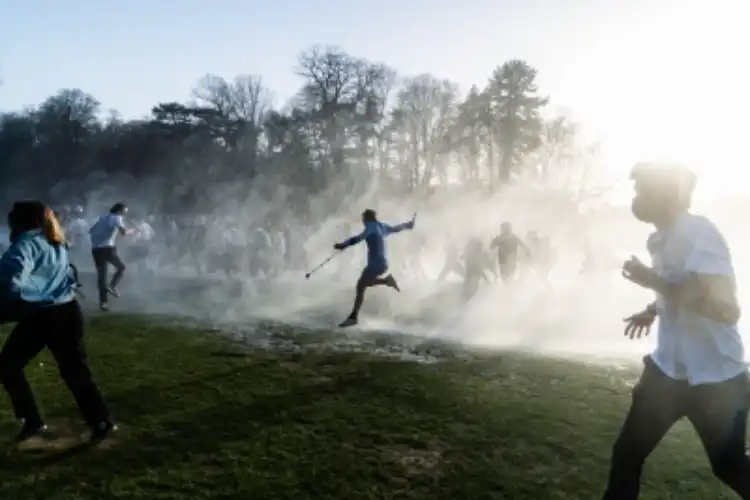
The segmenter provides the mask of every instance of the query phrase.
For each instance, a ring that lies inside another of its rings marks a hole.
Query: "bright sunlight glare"
[[[738,175],[744,152],[744,125],[750,112],[750,99],[745,91],[750,85],[750,74],[735,61],[742,61],[741,48],[750,46],[750,37],[740,24],[742,4],[735,1],[684,1],[679,3],[665,2],[644,3],[639,10],[641,15],[623,16],[616,25],[602,25],[593,37],[598,43],[582,48],[584,52],[572,61],[569,75],[582,74],[590,80],[581,84],[577,101],[587,103],[589,132],[602,135],[603,149],[608,162],[616,174],[624,179],[634,162],[660,160],[680,162],[694,169],[700,179],[700,188],[695,195],[704,201],[749,191]],[[598,68],[587,70],[576,66],[576,61],[599,61]],[[631,193],[629,184],[624,182],[615,199],[626,199]]]

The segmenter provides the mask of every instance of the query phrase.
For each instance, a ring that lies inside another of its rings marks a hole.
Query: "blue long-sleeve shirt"
[[[367,267],[382,267],[387,266],[387,258],[385,242],[385,238],[390,234],[413,228],[413,222],[411,221],[392,226],[378,221],[374,221],[365,223],[365,228],[360,234],[351,237],[341,243],[343,248],[355,245],[364,240],[367,246]]]
[[[11,245],[0,258],[0,301],[22,301],[42,305],[53,305],[67,303],[75,299],[76,282],[71,272],[68,250],[62,245],[51,245],[39,229],[23,233]]]

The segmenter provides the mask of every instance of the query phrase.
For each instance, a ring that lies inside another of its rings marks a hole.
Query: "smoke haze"
[[[585,212],[570,205],[552,203],[553,198],[536,186],[522,184],[492,196],[468,192],[438,193],[426,201],[400,203],[368,195],[350,204],[352,210],[328,217],[310,212],[306,221],[292,220],[285,216],[284,202],[267,202],[258,197],[222,200],[209,212],[199,216],[205,225],[203,240],[178,239],[182,255],[179,259],[165,236],[166,223],[155,223],[156,238],[148,243],[149,255],[142,260],[129,259],[127,237],[120,240],[128,270],[122,289],[123,297],[115,303],[115,311],[175,316],[229,328],[265,320],[331,330],[351,309],[354,285],[367,256],[364,243],[340,253],[307,280],[304,273],[332,254],[332,244],[361,231],[360,212],[367,207],[377,208],[380,220],[395,224],[409,219],[414,211],[419,211],[416,228],[387,238],[390,268],[401,284],[401,294],[384,287],[368,289],[359,327],[347,332],[380,331],[439,338],[480,347],[521,350],[557,356],[594,358],[603,361],[634,360],[653,349],[655,336],[635,342],[623,337],[623,317],[643,308],[653,297],[619,277],[620,264],[632,253],[645,259],[645,240],[650,228],[633,220],[628,207],[602,205]],[[508,286],[499,281],[483,287],[467,305],[459,299],[462,278],[456,274],[438,282],[449,239],[462,249],[469,237],[478,236],[487,245],[504,221],[512,222],[519,236],[533,230],[550,237],[560,255],[547,283],[531,274]],[[278,275],[266,280],[222,271],[217,263],[229,245],[246,251],[254,246],[252,228],[268,216],[290,227],[289,245],[304,248],[304,265],[284,265]],[[746,243],[741,222],[726,203],[722,206],[696,207],[717,222],[732,245],[740,286],[750,275],[743,258]],[[109,209],[112,192],[87,194],[89,221]],[[131,198],[132,220],[152,215],[146,189],[140,198]],[[580,272],[586,250],[595,254],[599,263],[585,274]],[[404,267],[417,258],[427,277],[421,278]],[[79,255],[76,262],[82,271],[94,271],[87,256]],[[87,286],[88,302],[94,301],[94,286]]]

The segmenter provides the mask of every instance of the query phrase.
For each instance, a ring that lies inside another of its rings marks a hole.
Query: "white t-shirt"
[[[672,378],[686,380],[692,385],[715,383],[730,379],[746,371],[743,343],[736,326],[721,323],[683,308],[677,308],[663,297],[657,296],[657,307],[659,312],[658,345],[651,358],[663,372]],[[730,251],[724,238],[716,226],[705,217],[687,214],[677,220],[673,226],[665,231],[657,231],[649,237],[648,246],[652,257],[654,270],[669,283],[679,284],[693,274],[720,275],[735,279]]]
[[[134,236],[135,241],[143,242],[152,240],[155,236],[155,232],[152,226],[146,221],[142,221],[136,226]]]
[[[100,217],[89,231],[91,239],[91,244],[93,249],[102,248],[110,248],[115,247],[116,239],[121,229],[125,229],[124,220],[121,215],[109,213]]]

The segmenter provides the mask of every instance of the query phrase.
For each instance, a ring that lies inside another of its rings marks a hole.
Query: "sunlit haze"
[[[514,185],[494,198],[445,196],[442,203],[412,199],[381,203],[369,185],[344,213],[326,213],[327,184],[303,199],[305,216],[291,223],[313,265],[331,254],[331,244],[359,228],[359,212],[376,199],[379,211],[392,223],[423,210],[419,228],[432,239],[493,238],[502,222],[512,219],[522,233],[534,229],[550,234],[560,250],[560,271],[554,272],[554,301],[538,283],[491,289],[471,305],[472,315],[454,330],[479,343],[571,351],[644,352],[644,345],[627,344],[620,337],[621,317],[646,304],[651,294],[623,282],[618,266],[630,253],[643,252],[647,227],[630,218],[628,170],[637,160],[680,161],[695,169],[700,178],[695,207],[719,221],[733,247],[741,285],[750,274],[744,255],[746,229],[736,207],[723,202],[747,192],[742,177],[746,162],[744,144],[750,105],[750,74],[745,67],[749,40],[745,3],[736,0],[502,0],[352,2],[339,0],[269,2],[214,0],[104,2],[88,0],[74,2],[5,0],[0,3],[0,111],[14,111],[37,105],[61,89],[81,88],[127,120],[147,116],[158,102],[188,102],[199,79],[208,72],[231,80],[238,74],[260,75],[281,111],[303,84],[295,73],[300,53],[316,45],[341,47],[347,54],[392,66],[402,77],[427,73],[456,82],[464,95],[473,85],[485,88],[494,68],[519,58],[537,69],[539,91],[551,98],[546,114],[567,114],[581,126],[587,144],[601,144],[603,170],[620,184],[609,200],[618,207],[611,214],[559,209],[537,185]],[[330,265],[313,280],[302,282],[299,272],[288,269],[283,291],[252,303],[255,310],[275,319],[311,321],[309,311],[325,310],[327,318],[350,307],[350,293],[364,253],[361,247]],[[286,217],[288,200],[270,202],[268,192],[246,194],[242,187],[213,194],[212,221],[204,236],[215,248],[199,248],[194,254],[215,256],[231,227],[254,224],[275,210]],[[201,195],[210,190],[201,181],[215,150],[198,157],[169,142],[168,165],[151,184],[128,191],[128,202],[147,210],[163,201],[163,182],[198,176]],[[433,297],[436,285],[415,282],[410,290],[391,302],[392,316],[422,311],[404,330],[437,333],[442,301]],[[161,149],[140,151],[141,139],[134,139],[136,153],[127,162],[128,185],[98,181],[100,192],[86,194],[88,218],[98,215],[146,169],[141,158]],[[583,246],[597,249],[605,263],[601,276],[582,286],[578,279]],[[294,180],[322,171],[313,152],[301,160],[293,140],[287,157],[268,146],[264,160],[313,166]],[[153,294],[138,305],[156,312],[189,311],[190,307]],[[443,257],[442,242],[427,244],[425,262],[431,280],[439,273]],[[217,303],[229,297],[242,312],[251,306],[223,281],[214,298]],[[176,263],[167,244],[149,255],[151,270]],[[364,178],[358,173],[345,180],[334,177],[338,196],[347,195]],[[493,155],[474,154],[467,163],[480,164],[494,177]],[[394,235],[394,261],[412,251]],[[223,304],[208,311],[234,318],[234,309]],[[605,350],[604,331],[616,331],[617,341]],[[236,150],[224,143],[220,158],[229,158]],[[202,263],[190,262],[194,272],[205,273]],[[81,178],[98,179],[78,165]],[[327,279],[341,286],[331,294]],[[489,150],[500,134],[489,135]],[[267,186],[283,184],[274,177]],[[563,339],[557,331],[573,332]]]
[[[729,169],[741,167],[742,123],[747,115],[749,74],[743,67],[743,47],[750,46],[747,30],[742,24],[744,7],[737,0],[561,0],[430,2],[422,0],[369,3],[328,0],[319,2],[185,1],[106,3],[82,0],[73,7],[58,2],[37,0],[25,2],[1,2],[0,11],[4,26],[0,33],[0,109],[13,109],[38,103],[58,89],[77,87],[95,95],[104,105],[130,117],[146,115],[154,103],[180,96],[187,98],[197,79],[208,71],[225,77],[240,73],[259,73],[276,93],[277,102],[284,102],[300,83],[293,72],[298,53],[314,43],[337,45],[353,54],[389,63],[403,74],[431,73],[454,80],[466,89],[473,84],[484,85],[491,69],[509,58],[524,58],[540,70],[540,90],[552,96],[554,108],[569,110],[583,124],[590,135],[603,140],[615,168],[625,168],[634,158],[659,157],[689,161],[702,175],[704,192],[737,188]]]

